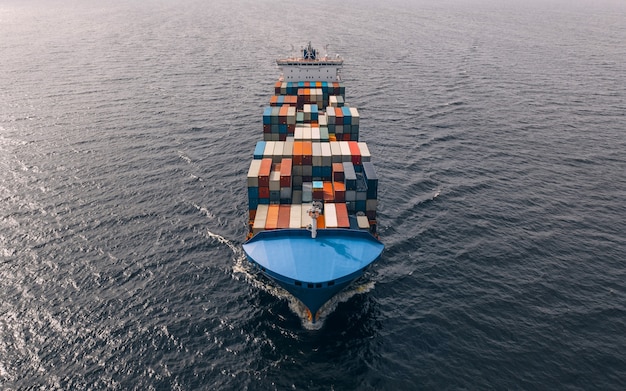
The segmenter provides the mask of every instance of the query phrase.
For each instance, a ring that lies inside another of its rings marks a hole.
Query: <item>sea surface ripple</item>
[[[626,384],[626,221],[626,3],[608,0],[514,2],[489,0],[296,2],[256,1],[112,1],[101,4],[71,0],[7,0],[0,5],[0,389],[97,390],[195,389],[246,390],[582,389],[623,390]],[[380,179],[379,227],[386,251],[361,282],[331,303],[319,325],[308,324],[296,303],[249,267],[241,249],[246,233],[245,175],[255,142],[261,136],[261,115],[279,75],[273,60],[310,41],[345,57],[343,75],[347,102],[361,111],[361,138],[369,144]]]

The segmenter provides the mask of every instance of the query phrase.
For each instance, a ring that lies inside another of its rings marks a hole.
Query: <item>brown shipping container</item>
[[[334,194],[335,202],[344,202],[346,201],[345,196],[346,192],[345,188],[345,184],[341,181],[335,181],[333,185]]]
[[[339,228],[349,228],[350,225],[349,220],[348,214],[347,207],[345,203],[339,203],[335,204],[336,208],[337,220],[337,224]]]
[[[289,205],[284,204],[279,206],[278,221],[277,228],[289,228],[290,220],[290,216],[291,206]]]

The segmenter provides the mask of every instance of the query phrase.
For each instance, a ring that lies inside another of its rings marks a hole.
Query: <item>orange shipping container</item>
[[[328,181],[324,181],[323,184],[323,198],[325,202],[333,202],[334,200],[334,195],[332,182]]]
[[[287,116],[289,107],[287,106],[282,106],[279,111],[279,124],[286,125],[287,123]]]
[[[301,141],[294,141],[293,146],[293,164],[301,166],[303,163],[303,142]]]
[[[317,225],[318,229],[322,229],[326,228],[325,223],[325,218],[323,214],[317,218]]]
[[[303,151],[302,153],[303,157],[302,164],[305,165],[312,165],[312,141],[303,141],[302,143],[303,147]]]
[[[271,204],[268,208],[268,212],[265,227],[266,230],[277,229],[278,225],[279,205],[275,204]]]
[[[335,110],[335,124],[338,125],[343,125],[343,112],[341,108],[340,107],[336,107]]]

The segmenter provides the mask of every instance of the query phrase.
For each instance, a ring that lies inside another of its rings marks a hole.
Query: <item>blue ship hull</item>
[[[262,272],[302,302],[310,311],[312,320],[315,321],[319,309],[334,296],[363,274],[366,268],[378,258],[383,251],[384,245],[368,232],[348,229],[321,229],[317,231],[317,238],[312,238],[310,232],[304,229],[281,229],[261,232],[242,245],[249,260],[258,266]]]

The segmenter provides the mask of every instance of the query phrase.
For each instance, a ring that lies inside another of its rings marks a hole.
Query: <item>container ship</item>
[[[249,211],[249,233],[243,248],[248,260],[258,267],[264,274],[304,304],[309,319],[315,322],[323,305],[364,273],[367,267],[378,259],[384,248],[377,234],[378,179],[367,144],[359,140],[360,118],[359,111],[345,102],[345,90],[340,75],[344,60],[339,57],[320,56],[310,43],[296,56],[275,61],[282,74],[274,87],[274,93],[263,113],[263,139],[256,143],[247,176]]]

